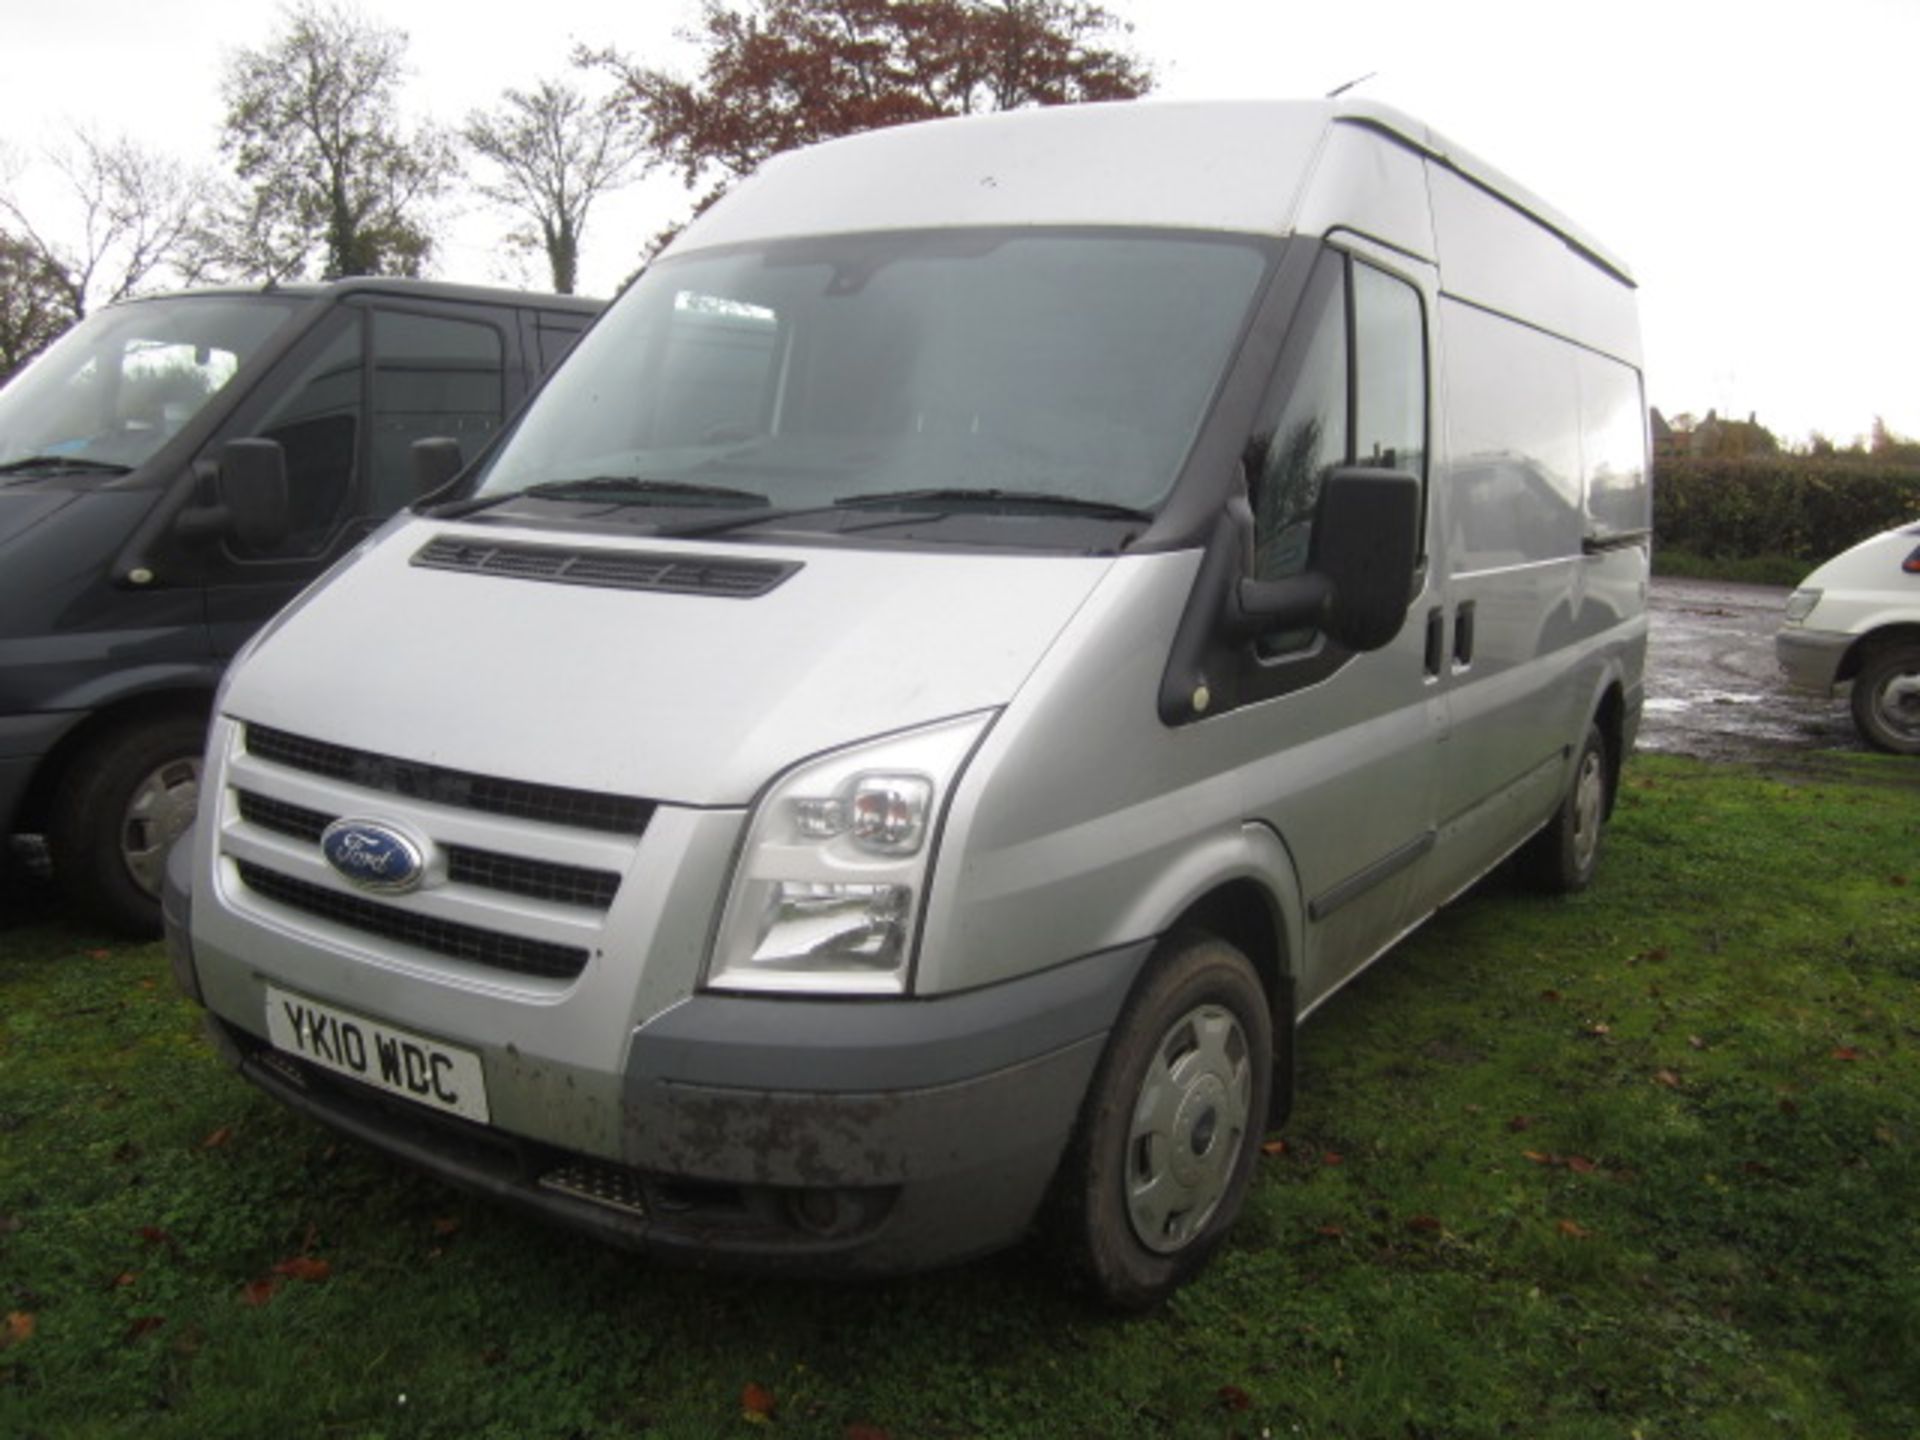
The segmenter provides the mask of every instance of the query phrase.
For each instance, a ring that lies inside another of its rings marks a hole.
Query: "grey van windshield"
[[[97,312],[67,332],[0,392],[0,466],[19,474],[93,471],[117,473],[136,467],[152,455],[226,385],[255,351],[307,302],[263,295],[200,295],[133,302]]]
[[[1271,253],[1250,240],[1156,232],[936,232],[828,237],[691,254],[653,266],[571,355],[481,481],[480,496],[586,481],[616,500],[626,480],[633,504],[658,505],[703,492],[719,501],[808,508],[883,494],[989,490],[1055,495],[1137,508],[1154,506],[1170,489],[1237,340]]]

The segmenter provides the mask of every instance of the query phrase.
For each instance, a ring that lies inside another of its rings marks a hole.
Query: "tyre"
[[[55,882],[75,918],[131,937],[152,938],[161,933],[160,890],[168,847],[194,821],[206,730],[199,717],[177,713],[147,724],[122,724],[102,732],[71,760],[56,791],[48,836]]]
[[[1237,948],[1210,936],[1190,935],[1171,942],[1157,957],[1110,1037],[1061,1171],[1056,1194],[1055,1240],[1075,1277],[1113,1307],[1138,1311],[1160,1302],[1199,1270],[1223,1239],[1242,1206],[1265,1125],[1272,1074],[1272,1016],[1269,1000],[1251,964]]]
[[[1854,680],[1851,695],[1851,709],[1858,732],[1871,746],[1897,754],[1920,755],[1920,644],[1907,643],[1881,646],[1868,654]]]
[[[1522,875],[1533,887],[1545,893],[1566,894],[1586,890],[1597,873],[1606,818],[1611,808],[1612,773],[1606,740],[1597,724],[1589,724],[1568,791],[1551,820],[1522,848],[1519,858]]]

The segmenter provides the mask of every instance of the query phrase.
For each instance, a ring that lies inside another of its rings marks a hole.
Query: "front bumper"
[[[423,1109],[288,1057],[246,1031],[210,1015],[209,1028],[219,1050],[247,1079],[294,1108],[461,1187],[493,1196],[618,1244],[685,1259],[837,1274],[888,1273],[926,1268],[1005,1246],[1023,1236],[1045,1196],[1114,1020],[1151,946],[1144,942],[964,995],[917,1001],[860,1002],[694,996],[634,1031],[621,1106],[623,1164]]]
[[[1851,634],[1784,627],[1776,634],[1776,656],[1791,689],[1825,697],[1832,694],[1842,662],[1857,637]]]

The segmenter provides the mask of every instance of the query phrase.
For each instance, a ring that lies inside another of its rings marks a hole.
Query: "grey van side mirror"
[[[290,528],[290,499],[284,451],[278,442],[256,438],[228,440],[210,465],[204,460],[194,463],[195,489],[204,485],[210,469],[215,503],[189,504],[173,517],[172,528],[185,539],[203,541],[229,535],[248,550],[270,550],[284,540]]]
[[[415,499],[424,498],[443,487],[455,478],[465,466],[459,440],[445,437],[431,437],[415,440],[410,446],[409,455]]]
[[[1240,580],[1236,597],[1241,631],[1316,626],[1347,649],[1362,652],[1383,648],[1399,634],[1411,600],[1418,547],[1421,494],[1418,479],[1407,472],[1346,466],[1333,472],[1325,482],[1316,512],[1308,571],[1281,581]]]
[[[220,508],[226,512],[230,532],[248,550],[267,550],[283,542],[290,527],[290,500],[285,453],[278,441],[255,438],[229,440],[219,452],[216,485]]]

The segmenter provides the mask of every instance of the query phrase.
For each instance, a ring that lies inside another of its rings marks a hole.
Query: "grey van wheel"
[[[1547,893],[1574,893],[1588,888],[1597,873],[1606,817],[1610,811],[1612,778],[1606,741],[1597,724],[1590,724],[1575,765],[1569,788],[1554,816],[1523,848],[1519,855],[1523,875],[1535,888]]]
[[[176,714],[150,724],[121,725],[105,732],[72,759],[56,794],[48,836],[55,882],[75,917],[132,937],[151,938],[161,933],[160,892],[167,850],[195,817],[206,727],[195,715]]]
[[[1077,1276],[1109,1305],[1141,1310],[1162,1300],[1194,1274],[1217,1248],[1242,1206],[1265,1124],[1272,1076],[1272,1022],[1269,1001],[1250,962],[1235,947],[1208,935],[1176,938],[1159,955],[1116,1026],[1087,1096],[1077,1134],[1063,1163],[1058,1194],[1058,1237]]]
[[[1861,736],[1877,748],[1897,754],[1920,755],[1920,645],[1898,644],[1879,648],[1869,654],[1854,681],[1851,696],[1851,710]]]

